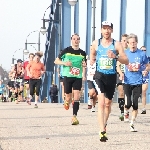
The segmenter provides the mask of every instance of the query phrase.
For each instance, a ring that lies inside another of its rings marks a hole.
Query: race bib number
[[[70,70],[70,74],[74,76],[79,76],[80,74],[80,68],[75,67],[71,67]]]
[[[16,79],[16,81],[21,83],[23,80],[21,79]]]
[[[140,68],[140,64],[138,63],[129,63],[128,66],[128,71],[135,72],[139,71]]]
[[[113,59],[111,58],[100,58],[100,69],[113,69]]]
[[[126,65],[122,64],[121,64],[120,68],[121,66],[121,71],[124,72],[125,70],[125,66]]]

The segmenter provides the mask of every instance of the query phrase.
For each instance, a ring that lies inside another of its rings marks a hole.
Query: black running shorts
[[[79,90],[80,91],[82,87],[82,78],[68,77],[64,77],[63,81],[64,87],[64,93],[68,94],[72,93],[72,87],[73,89],[74,90]]]
[[[62,82],[63,82],[64,77],[63,79],[63,77],[59,77],[59,81]]]
[[[119,85],[123,85],[122,80],[119,79],[119,74],[117,74],[117,88]]]
[[[96,71],[94,77],[93,76],[94,81],[93,82],[98,93],[98,94],[103,93],[106,95],[104,96],[110,100],[112,100],[112,98],[113,98],[116,86],[116,74],[104,74]]]
[[[87,82],[88,84],[88,89],[95,89],[96,94],[98,95],[98,93],[93,82],[93,81],[88,80]]]

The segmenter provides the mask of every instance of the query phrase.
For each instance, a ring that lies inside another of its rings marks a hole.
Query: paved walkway
[[[17,105],[13,103],[0,103],[0,119],[1,123],[0,128],[0,143],[2,150],[150,150],[150,105],[148,106],[147,115],[141,115],[140,113],[137,119],[136,128],[140,131],[132,134],[129,130],[129,123],[121,122],[118,118],[118,106],[115,102],[112,107],[112,113],[111,113],[107,128],[109,140],[105,143],[100,142],[98,134],[99,130],[97,118],[97,113],[91,113],[87,108],[87,104],[80,104],[80,110],[78,116],[81,125],[75,126],[70,125],[72,114],[72,107],[69,111],[64,110],[62,104],[39,104],[39,109],[34,109],[33,105],[29,106],[25,103],[21,103]]]

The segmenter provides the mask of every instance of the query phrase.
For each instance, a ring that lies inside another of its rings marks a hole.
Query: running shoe
[[[93,106],[91,110],[91,112],[95,112],[95,106]]]
[[[65,100],[64,103],[64,107],[67,111],[69,108],[69,102]]]
[[[130,124],[130,131],[133,132],[137,132],[137,131],[134,126],[134,124]]]
[[[144,108],[141,113],[142,114],[146,114],[146,110]]]
[[[124,120],[125,122],[129,122],[129,113],[130,112],[124,114]]]
[[[35,104],[34,108],[38,108],[37,104]]]
[[[106,135],[106,132],[104,130],[103,132],[99,132],[100,141],[102,142],[106,142],[108,139]]]
[[[91,109],[92,107],[92,105],[91,100],[88,100],[88,109]]]
[[[72,121],[71,120],[72,125],[78,125],[79,123],[78,118],[77,120],[76,116],[73,116]]]
[[[120,120],[123,121],[124,121],[124,114],[121,114],[119,117]]]

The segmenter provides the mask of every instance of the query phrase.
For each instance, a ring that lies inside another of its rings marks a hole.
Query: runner
[[[30,77],[29,83],[30,91],[30,98],[29,103],[31,103],[31,99],[32,99],[34,95],[34,90],[35,92],[35,104],[34,108],[38,108],[38,105],[37,104],[39,99],[40,87],[42,82],[41,79],[42,75],[44,74],[46,69],[45,70],[44,64],[40,62],[40,60],[43,55],[43,53],[42,52],[39,52],[35,53],[35,55],[33,61],[32,61],[28,64],[26,68],[28,76]]]
[[[72,125],[76,125],[80,123],[79,122],[76,116],[79,109],[79,101],[80,97],[79,97],[82,85],[82,79],[83,68],[86,69],[82,66],[85,66],[86,56],[86,55],[85,51],[84,51],[79,48],[80,38],[78,34],[74,34],[71,38],[72,46],[65,48],[62,52],[56,59],[54,63],[58,65],[63,65],[64,86],[65,97],[64,106],[64,107],[67,111],[69,108],[72,92],[72,87],[73,89],[74,97],[73,112]],[[85,77],[85,73],[83,76],[84,77]]]
[[[29,105],[31,105],[31,103],[29,99],[30,95],[29,85],[29,81],[30,77],[27,75],[27,71],[26,68],[29,63],[33,61],[34,55],[35,54],[31,53],[29,55],[29,61],[25,61],[23,65],[25,71],[24,78],[24,82],[26,89],[26,100]]]
[[[100,130],[99,134],[101,143],[102,142],[106,142],[108,139],[106,135],[106,126],[107,122],[111,109],[111,104],[115,89],[116,85],[116,60],[120,61],[120,63],[124,64],[128,64],[128,59],[124,51],[121,43],[111,38],[111,34],[113,31],[113,24],[109,22],[103,20],[102,25],[101,32],[103,37],[100,39],[93,41],[91,53],[90,51],[90,63],[92,66],[95,62],[96,59],[96,71],[94,77],[94,82],[96,89],[98,93],[98,115]]]
[[[3,100],[4,96],[4,89],[5,87],[3,83],[2,85],[2,80],[0,80],[0,101],[3,102],[4,98]]]
[[[12,101],[10,102],[15,101],[15,85],[14,87],[15,83],[15,73],[12,74],[10,71],[9,76],[9,78],[10,80],[7,85],[9,90],[9,96],[8,97],[9,101]]]
[[[146,107],[145,109],[146,105],[146,92],[148,88],[149,77],[149,73],[145,76],[143,76],[142,90],[142,94],[141,95],[143,108],[141,114],[146,114]],[[146,47],[144,46],[143,45],[140,49],[144,52],[146,53]],[[143,71],[145,68],[145,64],[143,67]]]
[[[97,99],[97,92],[95,86],[93,82],[93,77],[95,73],[96,68],[96,64],[95,63],[92,65],[90,65],[90,60],[87,60],[87,80],[89,92],[90,102],[88,102],[88,107],[90,103],[91,106],[92,104],[91,112],[95,112],[95,107]],[[93,46],[89,47],[92,48],[92,47]]]
[[[131,132],[135,132],[137,131],[134,126],[134,122],[137,116],[138,110],[138,98],[139,98],[142,91],[142,77],[147,75],[149,70],[148,65],[148,59],[145,54],[140,50],[137,47],[138,39],[137,35],[133,34],[130,34],[127,38],[128,48],[125,52],[129,59],[129,64],[125,66],[124,80],[124,84],[125,102],[125,110],[124,115],[126,119],[129,119],[129,110],[131,106],[133,107],[131,121],[130,126],[130,130]],[[143,71],[143,65],[145,65],[145,69]],[[133,96],[133,100],[131,100],[132,94]]]
[[[120,107],[121,114],[119,118],[121,121],[124,121],[124,104],[125,102],[124,97],[123,82],[123,78],[122,78],[124,73],[125,67],[125,65],[120,63],[121,62],[117,61],[117,74],[118,72],[117,77],[117,83],[118,93],[118,97],[119,109]],[[121,37],[121,42],[124,49],[125,51],[127,48],[127,36],[128,36],[127,34],[123,34]]]
[[[17,105],[18,103],[18,101],[22,101],[23,86],[23,81],[24,69],[22,65],[22,62],[24,62],[20,59],[17,60],[17,64],[15,64],[12,68],[11,72],[10,73],[10,77],[11,75],[14,79],[15,80],[14,85],[15,83],[14,87],[15,85],[15,101]]]

